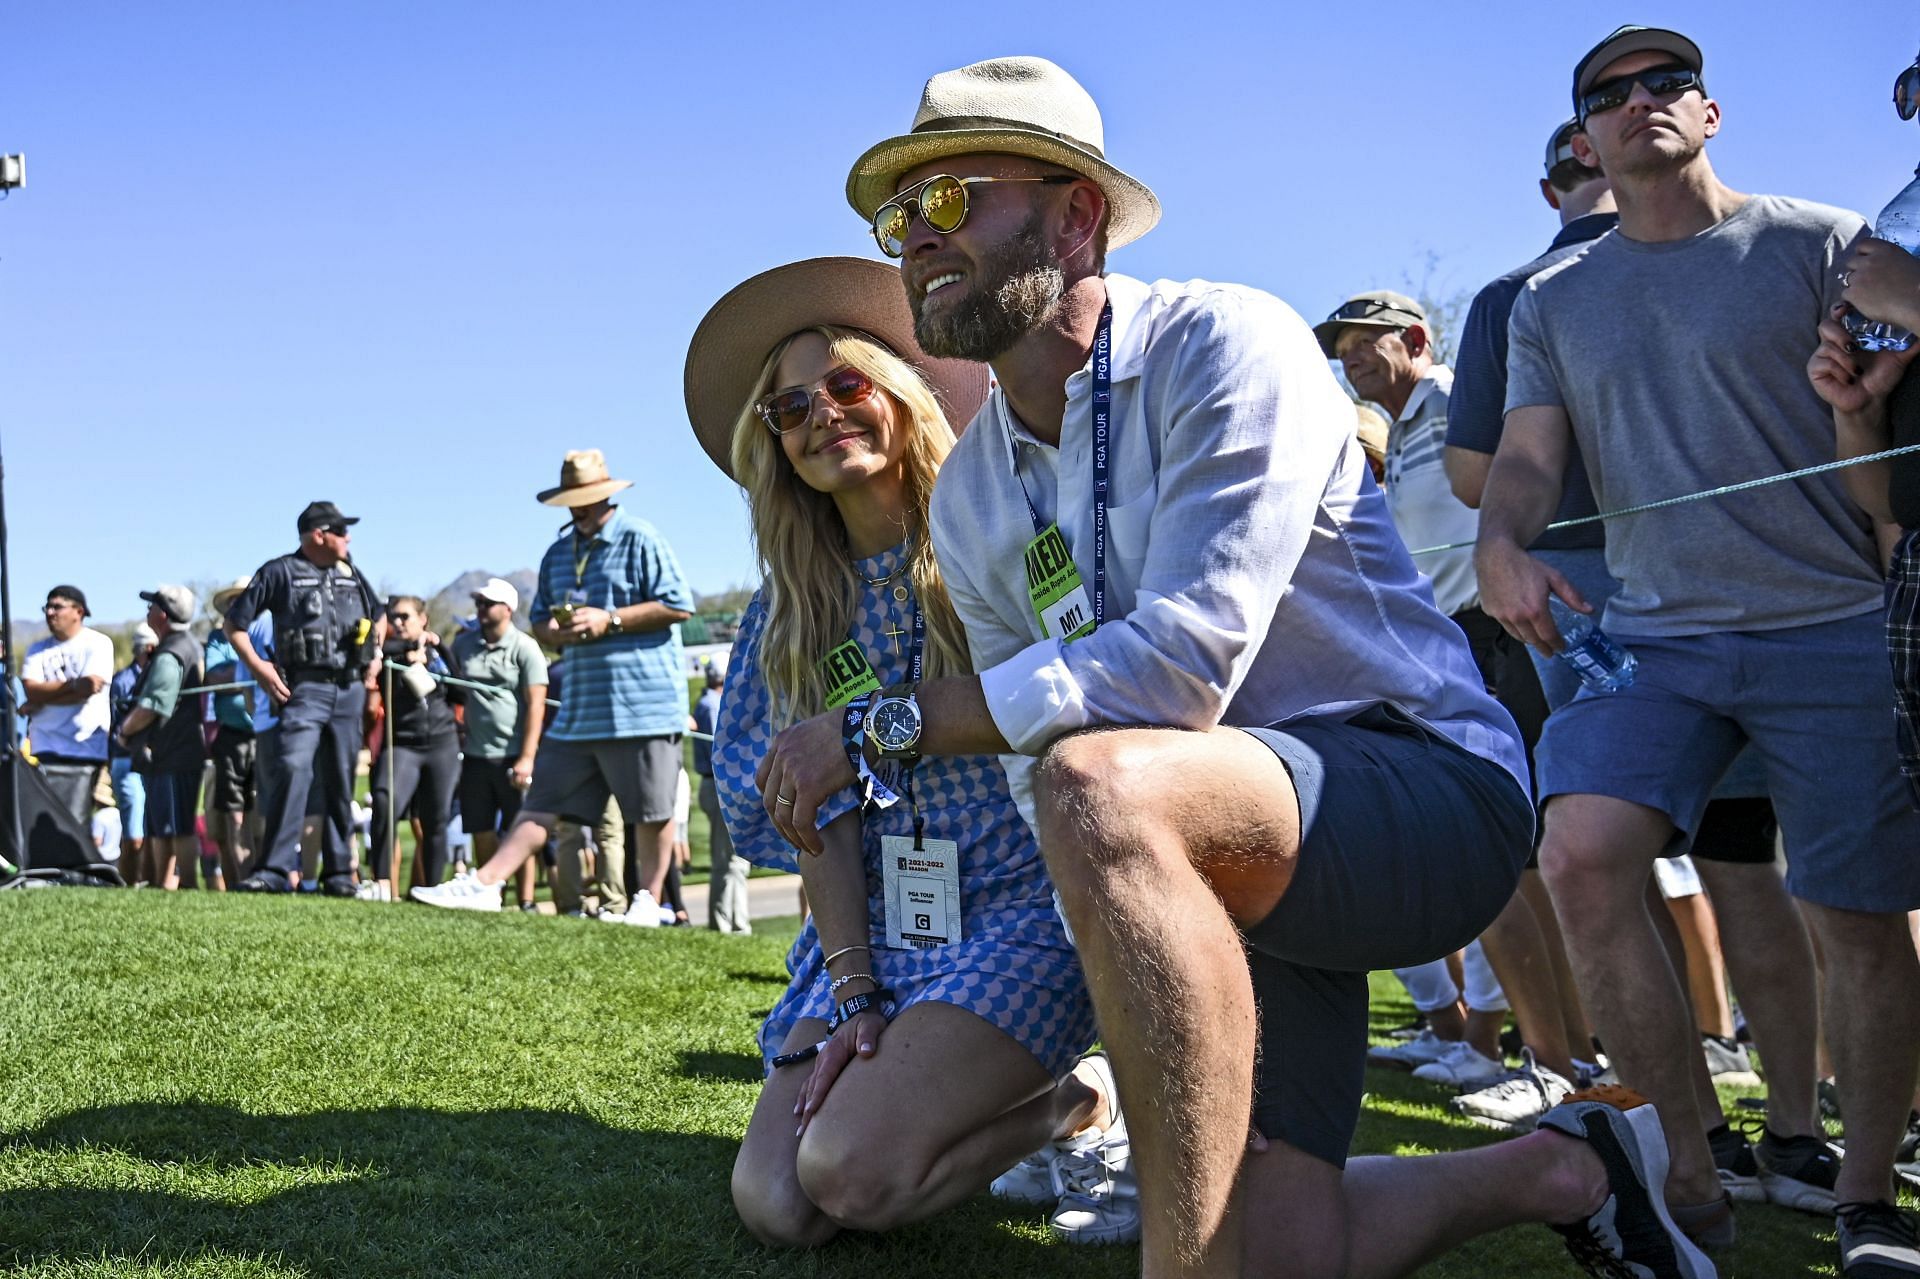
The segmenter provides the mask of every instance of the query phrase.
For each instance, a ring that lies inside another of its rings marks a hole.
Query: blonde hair
[[[766,612],[760,660],[771,697],[773,726],[782,727],[825,710],[826,688],[818,663],[849,636],[864,583],[854,568],[846,531],[832,497],[811,487],[795,472],[780,443],[755,410],[754,404],[771,390],[780,359],[799,333],[814,333],[826,338],[834,366],[845,364],[868,376],[891,403],[904,437],[906,572],[926,622],[925,678],[971,672],[963,628],[953,608],[930,544],[927,517],[935,477],[956,436],[929,387],[915,370],[873,337],[854,329],[822,325],[788,336],[771,351],[734,426],[730,451],[734,474],[747,492]]]

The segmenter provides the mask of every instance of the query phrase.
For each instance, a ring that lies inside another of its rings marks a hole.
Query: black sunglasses
[[[1581,98],[1580,120],[1582,124],[1593,115],[1616,109],[1628,102],[1636,85],[1643,87],[1655,98],[1675,97],[1690,90],[1700,90],[1704,95],[1704,85],[1699,72],[1687,67],[1672,65],[1650,68],[1597,84]]]
[[[324,530],[327,534],[338,537],[346,537],[350,536],[349,526],[343,524],[326,525]]]
[[[1916,62],[1899,76],[1894,87],[1894,103],[1901,119],[1911,121],[1920,110],[1920,62]]]

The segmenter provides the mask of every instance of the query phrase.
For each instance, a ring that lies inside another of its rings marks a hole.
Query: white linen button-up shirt
[[[1043,521],[1057,520],[1089,589],[1093,581],[1091,363],[1070,376],[1060,446],[1049,446],[1021,427],[997,386],[945,462],[931,503],[934,545],[996,725],[1017,754],[1004,760],[1021,812],[1033,822],[1032,758],[1065,732],[1096,725],[1269,726],[1391,702],[1467,750],[1498,763],[1527,791],[1527,763],[1512,719],[1485,691],[1460,630],[1441,614],[1394,528],[1353,433],[1353,412],[1304,321],[1283,302],[1256,289],[1198,281],[1146,283],[1113,274],[1105,279],[1113,309],[1106,619],[1097,631],[1070,643],[1044,636],[1027,592],[1022,553],[1034,534],[1027,497]]]

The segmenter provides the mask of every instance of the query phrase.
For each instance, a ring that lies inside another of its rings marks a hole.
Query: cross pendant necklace
[[[901,653],[900,638],[909,633],[900,627],[897,619],[889,619],[891,623],[891,629],[881,632],[893,641],[893,647],[897,656]]]

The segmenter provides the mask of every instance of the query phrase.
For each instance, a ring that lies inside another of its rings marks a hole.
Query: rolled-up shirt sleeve
[[[1155,346],[1173,345],[1177,355],[1143,375],[1137,394],[1146,397],[1144,420],[1160,435],[1157,483],[1147,518],[1146,549],[1131,609],[1078,640],[1041,639],[980,674],[986,701],[1000,731],[1015,750],[1032,756],[1066,732],[1101,724],[1148,724],[1199,730],[1218,725],[1256,657],[1311,536],[1334,464],[1352,443],[1352,412],[1303,321],[1288,308],[1265,295],[1221,291],[1156,334]]]

